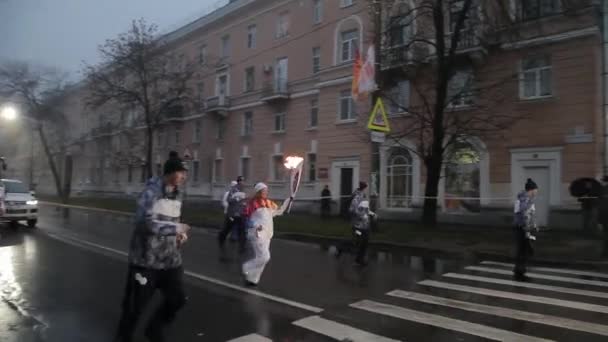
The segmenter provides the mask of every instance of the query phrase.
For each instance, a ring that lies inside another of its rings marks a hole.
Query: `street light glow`
[[[17,110],[12,106],[6,106],[2,108],[0,114],[4,120],[12,121],[16,119],[17,117]]]

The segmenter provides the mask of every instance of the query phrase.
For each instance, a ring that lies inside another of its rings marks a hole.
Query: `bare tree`
[[[32,128],[37,131],[51,170],[55,183],[57,195],[63,202],[67,201],[69,194],[68,187],[69,179],[62,182],[54,156],[57,152],[63,156],[65,151],[65,125],[67,121],[62,109],[67,89],[66,74],[56,69],[45,67],[36,67],[24,62],[7,62],[0,66],[0,96],[6,97],[17,103],[24,111],[23,116],[32,123]]]
[[[101,63],[95,66],[86,65],[84,71],[89,92],[87,104],[94,108],[109,106],[118,109],[125,109],[139,113],[143,116],[143,123],[145,127],[145,169],[148,177],[152,175],[152,157],[154,132],[163,121],[169,117],[181,115],[194,104],[190,82],[195,77],[194,64],[187,61],[185,55],[172,53],[172,47],[164,39],[157,37],[157,27],[146,23],[143,19],[133,22],[131,28],[126,32],[100,46]]]
[[[385,1],[371,0],[378,32],[383,32],[379,38],[382,49],[378,62],[385,71],[380,78],[380,96],[387,99],[393,107],[400,107],[399,112],[407,112],[407,116],[394,121],[395,128],[388,138],[398,143],[405,137],[416,143],[415,147],[403,146],[421,158],[426,170],[426,181],[422,220],[424,224],[431,226],[436,225],[439,185],[445,167],[454,159],[454,155],[467,139],[494,137],[504,132],[522,117],[493,110],[504,100],[504,88],[517,81],[517,74],[478,75],[478,71],[484,68],[485,54],[498,47],[498,43],[512,37],[512,15],[508,0],[393,0]],[[402,78],[410,80],[412,92],[411,104],[404,105],[387,90]]]

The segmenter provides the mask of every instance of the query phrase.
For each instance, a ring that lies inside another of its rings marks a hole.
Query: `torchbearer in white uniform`
[[[273,220],[275,216],[282,215],[290,205],[293,197],[286,199],[280,207],[268,198],[268,188],[266,184],[258,182],[255,186],[255,195],[247,204],[244,214],[247,222],[247,239],[253,253],[253,258],[245,262],[242,267],[245,283],[248,286],[257,286],[266,265],[270,260],[270,243],[273,236],[274,230]]]

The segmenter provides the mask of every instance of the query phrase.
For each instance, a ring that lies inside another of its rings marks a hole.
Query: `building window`
[[[130,163],[128,166],[127,173],[127,181],[128,183],[132,183],[133,181],[133,167]],[[97,177],[91,177],[94,179]]]
[[[559,0],[522,0],[521,2],[522,20],[531,20],[559,13],[561,9],[560,2]]]
[[[255,84],[255,67],[247,67],[245,71],[245,81],[244,88],[245,92],[250,92],[254,90]]]
[[[200,107],[200,108],[204,108],[205,103],[204,88],[204,84],[203,82],[199,82],[197,86],[198,94],[198,103]]]
[[[146,166],[147,165],[143,164],[141,165],[140,182],[141,183],[145,183],[146,181]]]
[[[242,135],[245,136],[250,136],[253,132],[253,112],[245,112],[243,116],[243,124]]]
[[[340,61],[343,62],[348,62],[354,60],[357,49],[358,51],[359,34],[358,30],[352,30],[346,31],[341,33]]]
[[[276,155],[272,157],[272,168],[273,172],[272,177],[273,181],[284,181],[285,179],[285,170],[283,156],[281,155]]]
[[[194,125],[193,140],[194,143],[198,143],[201,142],[202,130],[202,124],[200,120],[198,121],[196,121]]]
[[[317,179],[317,161],[316,154],[314,153],[309,153],[308,156],[308,181],[311,182],[315,182]]]
[[[280,38],[286,37],[289,33],[289,12],[284,12],[280,14],[279,15],[277,21],[277,26],[275,38],[279,39]]]
[[[251,25],[248,27],[247,42],[247,46],[249,49],[253,49],[256,48],[256,42],[257,26],[255,25]]]
[[[160,163],[156,163],[156,175],[160,177],[161,176],[163,175],[163,171],[162,164]]]
[[[214,161],[213,178],[213,182],[218,183],[223,181],[223,160],[221,159],[217,159]]]
[[[274,121],[274,132],[284,132],[285,130],[285,125],[286,113],[282,112],[283,113],[279,113],[275,114]]]
[[[354,106],[354,102],[352,98],[352,94],[350,90],[344,90],[340,92],[339,109],[340,120],[343,121],[356,119],[355,109]]]
[[[249,179],[251,173],[250,172],[250,158],[248,157],[241,157],[241,162],[240,166],[241,166],[240,170],[240,174],[245,180]]]
[[[200,166],[200,162],[198,160],[194,160],[192,163],[192,174],[193,180],[195,183],[199,181]]]
[[[181,127],[175,127],[174,136],[174,141],[176,146],[180,145],[181,141]]]
[[[455,107],[463,107],[472,106],[474,103],[474,94],[473,87],[474,81],[473,72],[470,70],[465,70],[461,71],[457,71],[454,75],[450,80],[448,86],[448,99],[450,106]]]
[[[216,138],[219,140],[223,140],[225,135],[225,126],[226,124],[224,119],[220,118],[218,118],[216,122],[216,130],[217,128],[216,134]]]
[[[315,74],[319,72],[321,68],[321,48],[319,47],[314,47],[312,50],[312,70],[313,74]]]
[[[451,150],[445,168],[445,207],[448,211],[455,212],[480,212],[480,153],[473,145],[466,141],[462,141],[455,144]]]
[[[354,0],[340,0],[340,7],[342,8],[352,6],[354,4]]]
[[[392,208],[407,208],[411,203],[412,191],[412,181],[413,167],[412,158],[410,152],[404,148],[393,148],[389,150],[387,161],[386,180],[387,187],[386,198],[387,207]]]
[[[410,95],[410,84],[409,80],[402,80],[395,86],[389,91],[389,95],[387,100],[388,106],[389,115],[395,115],[407,112],[409,107]]]
[[[321,22],[323,18],[323,1],[321,0],[313,0],[313,23],[316,24],[321,23]]]
[[[552,95],[552,66],[550,56],[539,56],[524,59],[521,65],[520,88],[520,97],[523,99],[529,99],[547,97]]]
[[[199,62],[201,65],[205,65],[207,62],[207,44],[206,46],[205,44],[201,46],[199,52]]]
[[[220,53],[221,53],[220,57],[223,58],[228,58],[230,55],[230,36],[228,35],[221,37],[221,48]]]
[[[158,147],[162,147],[166,146],[165,134],[164,129],[160,128],[159,129],[157,133],[157,145]]]
[[[407,44],[412,36],[413,28],[413,23],[412,16],[406,15],[393,16],[395,17],[390,18],[389,23],[388,33],[389,43],[391,47],[397,47],[402,46]]]
[[[310,110],[309,127],[311,128],[315,128],[318,126],[318,122],[319,104],[318,99],[312,99],[310,103]]]

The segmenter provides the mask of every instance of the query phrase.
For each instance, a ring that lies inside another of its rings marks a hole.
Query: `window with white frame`
[[[253,112],[249,111],[244,113],[243,117],[242,136],[250,136],[253,132]]]
[[[386,103],[388,103],[388,109],[389,115],[395,115],[407,112],[410,104],[410,80],[401,80],[394,87],[390,89]]]
[[[274,117],[274,132],[280,133],[285,131],[285,125],[286,115],[285,111],[280,113],[276,113]]]
[[[220,57],[225,58],[229,57],[230,55],[230,36],[228,35],[226,35],[221,38],[221,42]]]
[[[272,158],[272,177],[273,181],[284,181],[286,176],[285,170],[284,163],[283,155],[274,155]]]
[[[218,183],[223,181],[223,159],[219,158],[215,159],[214,163],[213,174],[213,181],[214,183]]]
[[[561,11],[561,7],[560,0],[521,0],[521,16],[523,20],[532,20],[556,14]]]
[[[313,23],[316,24],[320,23],[323,19],[323,0],[313,0]]]
[[[280,13],[277,19],[277,24],[275,38],[279,39],[280,38],[286,37],[289,33],[289,12],[284,12]]]
[[[400,147],[393,147],[388,152],[387,158],[386,181],[386,203],[388,208],[406,208],[410,206],[412,194],[413,182],[413,160],[411,154],[407,149]]]
[[[157,147],[164,147],[166,142],[165,139],[165,133],[163,128],[159,128],[157,134]]]
[[[193,141],[194,143],[198,143],[201,142],[202,130],[202,122],[199,120],[198,120],[194,123],[193,136]]]
[[[354,4],[354,0],[340,0],[340,7],[342,8],[352,6]]]
[[[397,47],[402,46],[407,44],[413,35],[413,16],[405,14],[399,14],[401,15],[394,16],[389,19],[388,26],[388,33],[389,43],[391,47]]]
[[[199,51],[199,62],[201,65],[205,65],[207,62],[207,46],[206,44],[202,44]]]
[[[255,67],[252,66],[245,69],[245,78],[244,91],[246,92],[250,92],[254,90],[255,84]]]
[[[321,67],[321,48],[319,47],[314,47],[312,50],[312,70],[313,74],[317,74],[320,71]]]
[[[193,178],[193,180],[195,183],[199,181],[200,175],[200,164],[199,160],[194,160],[192,163],[192,169],[191,173]]]
[[[241,156],[240,169],[240,174],[245,180],[249,179],[249,178],[251,174],[250,163],[251,165],[250,157],[243,156],[242,158]]]
[[[463,107],[472,106],[474,103],[474,78],[472,70],[468,69],[457,71],[450,80],[448,86],[448,100],[451,107]]]
[[[312,99],[310,103],[310,113],[309,124],[309,128],[316,128],[318,125],[319,104],[319,99]]]
[[[350,30],[341,33],[340,48],[340,62],[348,62],[354,60],[356,52],[359,48],[359,30]]]
[[[140,183],[145,183],[146,181],[146,172],[147,174],[146,165],[144,164],[142,164],[140,168]]]
[[[317,179],[317,157],[316,153],[309,153],[308,156],[308,167],[307,178],[309,182],[315,182]]]
[[[218,118],[216,121],[216,138],[219,140],[223,140],[225,135],[225,126],[226,124],[224,119],[222,118]]]
[[[254,49],[256,48],[256,44],[257,26],[255,25],[250,25],[249,27],[248,25],[247,36],[247,47],[250,49]]]
[[[546,55],[524,58],[521,63],[520,88],[520,98],[525,99],[530,99],[547,97],[552,96],[552,64],[550,56]]]
[[[127,181],[128,183],[132,183],[133,181],[133,165],[131,164],[129,164],[127,168]],[[94,179],[97,177],[91,177]]]
[[[162,177],[163,173],[162,164],[160,163],[156,163],[156,175],[160,177],[161,175]]]
[[[352,120],[356,119],[356,115],[354,102],[352,96],[351,90],[344,90],[340,92],[339,107],[339,120],[344,121]]]
[[[202,108],[204,106],[205,102],[204,89],[205,91],[204,82],[199,82],[197,86],[198,94],[198,100],[199,106]]]
[[[174,143],[175,145],[179,145],[181,142],[181,127],[175,127],[174,134]]]

